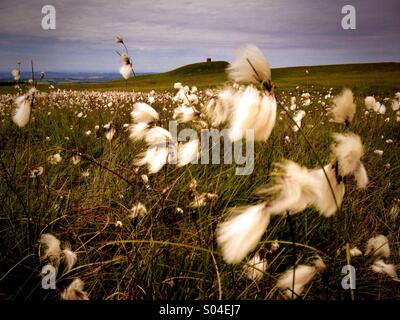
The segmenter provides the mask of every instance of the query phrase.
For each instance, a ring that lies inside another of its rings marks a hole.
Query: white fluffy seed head
[[[315,182],[312,176],[310,176],[308,169],[292,161],[287,160],[280,163],[276,163],[277,172],[271,184],[266,186],[260,187],[257,192],[260,195],[271,195],[275,198],[269,203],[269,212],[272,214],[283,214],[287,211],[294,213],[304,210],[313,199],[314,188]]]
[[[48,160],[50,164],[55,165],[56,165],[62,161],[62,157],[61,157],[60,153],[55,153],[57,154],[51,155],[46,159]]]
[[[237,141],[247,136],[246,130],[252,130],[253,132],[255,141],[264,141],[268,139],[276,122],[276,116],[277,104],[274,96],[265,94],[256,89],[254,86],[248,86],[244,91],[236,94],[236,100],[232,110],[231,109],[232,114],[230,117],[230,129],[229,136],[232,141]]]
[[[264,55],[259,48],[253,45],[248,45],[238,49],[236,53],[236,59],[227,69],[228,74],[231,79],[236,82],[241,83],[250,84],[248,83],[258,84],[264,81],[266,83],[270,84],[271,80],[271,73],[269,64],[267,60]]]
[[[340,95],[336,96],[333,100],[333,106],[331,110],[333,117],[334,122],[338,123],[347,124],[351,123],[353,121],[354,115],[356,111],[356,105],[354,102],[354,96],[351,90],[346,88],[342,91]]]
[[[77,256],[75,252],[74,252],[68,247],[67,247],[63,250],[62,251],[62,255],[65,262],[67,266],[67,270],[70,271],[75,264],[77,260]]]
[[[364,100],[365,105],[368,110],[371,110],[375,108],[376,102],[375,98],[372,96],[367,96]]]
[[[366,108],[369,110],[374,110],[376,113],[381,114],[385,114],[386,112],[386,107],[378,101],[372,96],[367,96],[364,100]]]
[[[392,102],[391,107],[393,111],[398,111],[400,109],[400,105],[399,101],[395,100],[392,100]]]
[[[354,174],[360,165],[360,160],[364,153],[363,145],[359,136],[352,133],[342,134],[336,134],[338,133],[332,135],[336,143],[332,145],[332,151],[337,160],[339,164],[339,172],[342,177]]]
[[[322,259],[319,258],[313,261],[314,266],[304,265],[300,265],[296,266],[294,272],[292,267],[280,276],[276,285],[279,289],[283,290],[284,296],[288,299],[292,298],[295,299],[301,295],[304,290],[306,285],[310,283],[316,275],[318,273],[322,273],[326,267]],[[293,285],[293,275],[294,277],[294,288]]]
[[[149,123],[158,121],[159,120],[159,116],[157,112],[149,105],[145,103],[139,102],[134,104],[133,109],[131,113],[131,117],[133,122],[137,123],[141,122],[149,124]]]
[[[83,281],[78,278],[75,278],[71,283],[61,294],[61,299],[64,300],[89,300],[88,295],[84,290],[83,292],[84,285]]]
[[[190,102],[188,98],[188,92],[189,90],[187,86],[180,88],[176,94],[173,99],[174,101],[181,102],[188,105],[190,104]],[[187,87],[187,91],[186,89]]]
[[[42,175],[44,171],[44,168],[41,166],[39,166],[35,168],[34,167],[31,171],[30,169],[30,178],[36,178]]]
[[[183,88],[182,83],[178,82],[176,83],[174,83],[174,89],[177,89],[178,90]]]
[[[197,95],[193,93],[192,93],[188,95],[188,99],[191,104],[193,105],[197,105],[199,103],[199,99]]]
[[[180,123],[186,123],[194,119],[196,116],[197,115],[194,109],[185,105],[182,105],[174,109],[173,119],[178,119],[176,120]]]
[[[11,72],[12,75],[15,81],[19,81],[21,77],[20,70],[18,69],[13,69]]]
[[[356,247],[352,247],[354,248],[350,249],[350,256],[352,257],[356,257],[362,255],[362,253],[360,249]]]
[[[15,102],[17,106],[12,117],[13,122],[19,127],[23,127],[27,125],[30,119],[31,110],[32,102],[32,97],[25,95],[16,97]]]
[[[262,187],[258,190],[258,194],[263,195],[272,195],[276,197],[269,203],[269,211],[271,215],[281,215],[287,212],[294,214],[302,211],[308,207],[314,207],[322,215],[328,217],[332,215],[337,211],[337,207],[340,206],[344,195],[344,184],[336,181],[334,167],[330,164],[326,165],[323,169],[309,169],[298,164],[292,161],[287,160],[280,163],[275,164],[279,171],[271,183],[271,186]],[[326,176],[327,174],[334,193],[334,197]]]
[[[270,221],[270,217],[265,202],[254,206],[236,208],[231,211],[232,215],[228,220],[219,225],[217,232],[217,241],[221,248],[224,260],[228,263],[238,263],[252,250],[256,247],[262,235],[265,231]]]
[[[377,112],[379,114],[385,114],[386,112],[386,106],[384,104],[380,104],[376,106],[375,112]]]
[[[133,163],[137,166],[140,166],[147,165],[150,174],[158,173],[167,162],[169,150],[166,147],[152,146],[145,152],[139,155],[139,158]]]
[[[292,130],[295,132],[299,131],[299,130],[301,127],[303,118],[305,117],[306,113],[304,110],[299,110],[294,114],[293,119],[295,123],[295,125],[293,125]]]
[[[372,256],[378,258],[382,257],[386,257],[386,258],[390,256],[390,250],[389,241],[386,236],[382,235],[378,235],[378,236],[370,238],[367,243],[365,254],[366,255],[372,254]]]
[[[211,206],[215,204],[216,200],[218,199],[218,195],[214,193],[197,193],[196,191],[194,198],[194,200],[190,203],[189,207],[194,208],[199,208],[204,206],[209,205]]]
[[[177,166],[180,167],[184,166],[190,163],[196,163],[198,158],[199,148],[199,142],[198,138],[193,140],[186,143],[181,143],[178,145],[178,149],[177,160],[178,161]]]
[[[147,214],[147,208],[140,202],[138,202],[138,203],[134,205],[130,211],[129,216],[130,218],[143,217]]]
[[[316,182],[314,192],[315,197],[311,205],[315,207],[320,214],[328,218],[335,214],[340,206],[342,204],[345,192],[345,186],[343,182],[339,183],[337,180],[335,170],[333,165],[329,164],[324,167],[324,170],[320,169],[315,169],[311,171],[315,178]],[[326,175],[328,178],[327,180]]]
[[[244,266],[244,271],[246,275],[249,279],[257,282],[257,281],[261,280],[268,266],[267,260],[265,259],[261,259],[259,254],[257,252]]]
[[[172,140],[172,136],[170,132],[165,129],[161,127],[153,127],[146,132],[145,139],[146,143],[150,145],[151,146],[158,145],[162,145],[166,146],[168,142]]]
[[[237,97],[237,90],[230,86],[228,86],[221,90],[216,97],[212,97],[208,103],[205,109],[205,113],[211,120],[213,126],[217,126],[224,123],[228,121],[231,116],[232,111],[236,103]]]
[[[129,138],[132,140],[139,140],[144,138],[148,130],[149,126],[148,124],[143,122],[139,122],[139,123],[129,125]]]
[[[325,271],[326,267],[326,266],[322,259],[318,256],[313,262],[314,265],[318,273],[323,273]]]
[[[365,167],[361,161],[359,165],[359,166],[354,173],[354,176],[356,180],[357,184],[357,188],[363,189],[366,188],[369,182],[369,180],[367,172]]]
[[[111,142],[111,141],[113,138],[116,132],[116,129],[115,128],[111,128],[105,135],[107,140]]]
[[[382,260],[376,260],[371,267],[372,270],[377,273],[380,273],[389,275],[393,280],[400,281],[398,278],[396,270],[396,266],[392,264],[387,264]]]
[[[317,272],[314,266],[303,265],[295,266],[295,270],[293,273],[293,268],[291,268],[285,272],[280,276],[276,285],[278,288],[282,290],[284,295],[286,299],[292,299],[290,298],[296,299],[301,295],[304,290],[306,285],[313,279]],[[293,284],[293,275],[295,275],[294,278],[294,287]]]
[[[132,66],[129,64],[121,64],[120,68],[119,69],[120,74],[122,75],[125,80],[128,80],[132,72]]]
[[[276,121],[277,107],[277,103],[275,97],[271,95],[263,95],[262,99],[260,103],[260,110],[258,114],[256,122],[254,124],[254,137],[255,141],[266,141],[269,137],[275,125]]]
[[[46,247],[42,255],[42,259],[58,260],[60,256],[61,253],[60,242],[54,235],[47,233],[41,235],[40,242],[41,245],[45,245]]]
[[[232,141],[236,141],[242,139],[246,134],[246,129],[255,129],[252,127],[257,119],[260,103],[260,96],[258,90],[252,86],[248,86],[245,91],[241,94],[234,108],[232,118],[230,125],[231,126],[229,136]]]

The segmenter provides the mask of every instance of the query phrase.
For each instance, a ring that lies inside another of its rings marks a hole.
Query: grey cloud
[[[39,59],[49,62],[48,68],[69,68],[91,70],[116,70],[118,63],[114,50],[119,47],[114,43],[115,35],[120,34],[124,36],[139,70],[148,71],[164,70],[210,56],[216,59],[232,59],[235,47],[251,42],[261,47],[274,66],[316,63],[320,64],[371,60],[378,61],[393,59],[400,48],[398,37],[400,22],[398,15],[400,5],[397,0],[378,1],[366,0],[351,0],[357,11],[357,30],[345,31],[340,28],[341,15],[340,10],[347,1],[282,0],[278,1],[253,0],[243,1],[235,0],[177,1],[120,0],[116,1],[94,0],[81,1],[75,0],[51,0],[57,11],[57,30],[45,31],[40,28],[41,7],[49,1],[33,0],[9,1],[0,1],[0,69],[10,69],[9,63],[19,57]]]

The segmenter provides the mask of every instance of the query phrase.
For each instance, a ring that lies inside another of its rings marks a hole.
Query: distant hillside
[[[117,70],[114,72],[76,72],[70,71],[66,72],[60,71],[49,71],[45,73],[45,77],[44,82],[59,83],[85,83],[104,82],[113,80],[120,79],[120,75]],[[14,82],[13,78],[10,71],[5,72],[0,72],[0,85],[5,82]],[[22,71],[21,74],[21,79],[25,81],[31,78],[31,72]],[[40,79],[40,72],[35,72],[35,79]]]
[[[370,63],[350,64],[332,65],[310,66],[281,68],[272,69],[272,74],[273,82],[280,88],[287,88],[299,86],[338,87],[342,87],[347,86],[357,91],[358,89],[363,90],[367,89],[371,90],[371,95],[374,90],[378,90],[382,88],[389,90],[400,90],[400,63],[392,62],[387,63]],[[306,72],[308,69],[308,75]]]
[[[174,75],[192,75],[207,74],[211,74],[225,72],[225,70],[229,63],[225,61],[217,61],[213,62],[204,62],[191,64],[183,66],[168,72],[165,74]]]
[[[351,88],[357,92],[358,90],[363,91],[372,92],[383,90],[387,92],[400,91],[400,63],[371,63],[291,67],[285,68],[276,68],[272,69],[272,78],[277,91],[292,89],[298,86],[308,88],[312,86],[324,88],[340,88],[345,86]],[[195,85],[201,88],[222,86],[228,79],[225,70],[229,62],[221,61],[214,62],[203,62],[186,65],[164,73],[155,74],[139,75],[135,78],[131,77],[127,82],[122,79],[104,82],[80,84],[73,83],[69,84],[60,84],[56,86],[59,88],[81,90],[99,90],[103,91],[112,90],[124,90],[147,91],[154,90],[158,91],[173,90],[173,86],[176,81],[190,86]],[[11,92],[15,91],[12,87],[8,86],[0,87],[0,92]],[[41,90],[47,90],[47,86],[43,86]]]
[[[190,86],[195,85],[200,88],[205,87],[211,87],[219,85],[227,80],[225,69],[228,63],[224,61],[216,61],[214,62],[203,62],[186,65],[164,73],[154,74],[140,75],[135,78],[131,77],[127,82],[123,79],[93,84],[80,84],[62,85],[61,88],[83,90],[81,89],[92,90],[126,90],[145,91],[156,90],[160,91],[173,89],[174,82],[180,82]]]
[[[311,86],[328,88],[333,87],[337,88],[346,86],[356,90],[367,90],[371,89],[371,94],[376,90],[384,89],[389,91],[400,90],[399,84],[400,74],[400,63],[367,63],[365,64],[353,64],[310,66],[279,68],[272,69],[272,78],[278,91],[298,86],[307,87]],[[137,78],[130,78],[127,83],[129,88],[137,91],[162,90],[172,90],[174,82],[181,82],[188,85],[197,85],[199,88],[219,86],[228,80],[225,70],[228,65],[226,61],[217,61],[213,62],[203,62],[183,66],[165,73],[138,76]],[[125,80],[117,80],[104,83],[80,85],[73,88],[82,89],[107,90],[125,90]]]

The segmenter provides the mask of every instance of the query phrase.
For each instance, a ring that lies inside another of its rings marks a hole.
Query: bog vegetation
[[[223,62],[195,65],[160,75],[132,77],[134,66],[122,38],[116,39],[127,51],[120,53],[121,73],[126,80],[100,84],[66,86],[46,85],[44,73],[40,81],[21,81],[18,66],[13,72],[17,87],[3,87],[0,97],[1,246],[0,293],[2,299],[346,299],[385,299],[400,298],[399,280],[395,271],[400,261],[399,206],[400,135],[399,86],[400,67],[396,64],[304,67],[270,70],[267,60],[257,47],[251,46],[240,49],[235,61],[229,66]],[[179,129],[230,128],[229,135],[232,141],[243,139],[245,129],[254,129],[255,148],[253,172],[249,175],[235,176],[235,164],[190,164],[198,155],[199,141],[174,141],[167,130],[171,119],[179,121]],[[56,272],[56,289],[42,289],[42,267],[52,265]],[[354,265],[356,289],[342,288],[342,267]]]

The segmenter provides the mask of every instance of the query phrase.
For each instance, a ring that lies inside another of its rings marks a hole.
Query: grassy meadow
[[[284,299],[275,284],[280,274],[296,263],[307,264],[318,254],[327,265],[327,271],[307,286],[301,299],[351,299],[351,292],[342,288],[342,267],[347,264],[346,242],[364,251],[368,238],[382,233],[390,239],[391,255],[386,261],[400,265],[399,201],[400,197],[400,124],[389,103],[400,89],[400,63],[392,63],[302,67],[273,69],[272,74],[278,106],[278,118],[270,138],[264,143],[255,143],[255,165],[253,173],[247,176],[235,176],[235,164],[190,165],[180,168],[168,164],[158,173],[149,176],[145,167],[135,167],[133,162],[146,147],[144,143],[129,141],[127,129],[133,104],[138,101],[148,101],[148,91],[155,90],[152,106],[161,116],[161,126],[167,128],[177,103],[173,102],[175,82],[198,87],[199,111],[207,104],[209,97],[204,93],[207,88],[219,89],[227,80],[224,61],[191,65],[158,75],[143,75],[133,79],[92,84],[55,85],[54,89],[43,83],[39,84],[30,122],[25,128],[18,128],[11,120],[17,88],[0,86],[0,199],[0,299],[58,300],[62,291],[76,276],[83,280],[90,299]],[[269,181],[274,173],[273,163],[286,158],[309,167],[318,167],[317,156],[324,164],[329,162],[332,133],[345,131],[344,127],[329,121],[327,107],[344,86],[353,89],[358,110],[349,130],[361,136],[365,149],[363,160],[371,182],[365,190],[357,190],[351,178],[346,184],[346,193],[340,212],[328,219],[309,209],[292,217],[290,222],[285,216],[273,218],[257,249],[268,261],[268,267],[262,279],[257,282],[248,279],[243,268],[246,260],[236,266],[224,263],[216,242],[215,229],[225,219],[230,207],[253,204],[263,200],[255,194],[255,190]],[[400,285],[386,275],[371,271],[371,257],[351,257],[351,263],[356,269],[356,288],[353,299],[400,299]],[[77,253],[78,261],[69,272],[61,263],[57,276],[57,290],[44,290],[41,286],[41,269],[47,263],[40,259],[39,240],[43,233],[51,233]],[[292,124],[283,112],[291,103],[291,97],[296,97],[297,108],[307,111],[302,123],[302,134],[292,131]],[[197,193],[217,193],[218,200],[200,207],[193,207],[194,194],[189,187],[194,178],[197,182]],[[386,114],[365,113],[364,98],[371,95],[386,105]],[[144,217],[129,218],[132,206],[139,202],[146,206],[148,213]],[[106,139],[103,126],[111,122],[117,131],[111,141]],[[58,164],[50,164],[48,157],[57,153],[63,158]],[[77,150],[83,154],[80,163],[72,163],[71,158]],[[310,93],[311,105],[302,106],[304,92]],[[32,178],[31,171],[41,165],[43,174]],[[272,253],[267,252],[276,239],[280,247]],[[291,223],[293,228],[296,246],[292,246]],[[148,175],[149,182],[144,181],[142,175]],[[179,127],[192,127],[190,122]],[[374,150],[383,150],[381,156]]]

